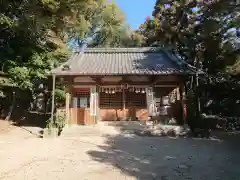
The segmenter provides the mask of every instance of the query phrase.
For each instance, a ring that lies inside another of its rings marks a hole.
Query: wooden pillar
[[[123,120],[126,120],[126,103],[125,90],[125,86],[122,90],[123,106]]]
[[[199,117],[201,113],[201,106],[199,96],[199,76],[197,72],[196,74],[196,88],[198,88],[194,91],[196,92],[196,91],[197,89],[197,93],[196,93],[197,97],[197,112]]]
[[[71,113],[71,120],[70,124],[78,124],[78,119],[76,118],[78,118],[77,114],[78,110],[77,105],[78,98],[76,96],[72,96],[72,100],[71,111],[72,115]]]
[[[95,122],[90,122],[92,125],[93,123],[96,124],[97,111],[98,107],[97,98],[98,97],[97,94],[97,90],[96,86],[94,86],[90,88],[91,95],[90,96],[90,117],[91,115],[93,119],[91,119]]]
[[[100,107],[99,109],[100,105],[100,97],[99,92],[100,94],[100,90],[99,86],[97,86],[96,91],[96,114],[95,123],[97,124],[100,118]]]
[[[147,102],[148,112],[149,116],[154,116],[155,112],[155,105],[154,96],[153,87],[148,87],[144,90],[146,91],[146,96]]]
[[[183,85],[181,85],[179,89],[180,98],[181,104],[181,110],[183,122],[185,124],[187,124],[186,119],[186,99],[185,86]]]
[[[176,93],[177,91],[176,96],[176,100],[178,100],[176,101],[181,100],[181,91],[180,87],[177,87],[176,91],[177,89]]]
[[[54,119],[54,115],[55,103],[55,89],[56,77],[57,76],[53,75],[52,90],[52,99],[51,114],[51,119],[53,120]]]
[[[66,119],[67,125],[70,125],[70,120],[71,122],[70,117],[70,107],[69,109],[70,105],[70,90],[68,85],[66,89],[65,105]]]

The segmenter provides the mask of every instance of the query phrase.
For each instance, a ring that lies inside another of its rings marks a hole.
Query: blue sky
[[[156,0],[115,0],[115,1],[117,4],[125,14],[128,22],[133,30],[138,28],[140,24],[144,23],[145,20],[147,16],[151,16],[152,14],[153,9],[156,2]]]

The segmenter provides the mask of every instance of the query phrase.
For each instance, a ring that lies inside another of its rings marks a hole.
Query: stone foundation
[[[135,132],[140,135],[162,136],[170,136],[174,137],[179,136],[185,136],[189,131],[190,130],[186,127],[179,126],[163,125],[150,125],[148,124],[146,128],[142,131]]]
[[[112,126],[121,131],[122,133],[127,134],[135,134],[143,136],[173,136],[171,137],[180,136],[184,136],[189,132],[189,128],[187,127],[172,125],[162,125],[158,124],[156,125],[152,123],[154,122],[148,121],[117,121],[115,122],[104,122],[98,123],[99,125],[108,126]]]

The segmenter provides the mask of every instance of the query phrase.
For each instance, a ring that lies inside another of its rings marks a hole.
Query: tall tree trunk
[[[196,81],[197,95],[197,110],[198,112],[197,111],[198,115],[199,117],[201,113],[201,106],[200,99],[199,95],[200,97],[199,88],[199,76],[200,75],[196,74]]]
[[[13,91],[12,96],[12,101],[11,105],[9,109],[8,115],[6,116],[5,120],[9,121],[11,118],[11,116],[13,112],[15,106],[16,98],[16,93],[17,92]]]

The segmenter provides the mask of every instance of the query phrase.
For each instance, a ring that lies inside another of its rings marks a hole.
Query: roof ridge
[[[160,49],[162,48],[156,47],[137,47],[135,48],[86,48],[84,51],[84,53],[156,53],[162,50]]]
[[[195,73],[197,72],[202,73],[202,71],[200,71],[195,67],[191,65],[182,59],[177,57],[175,53],[171,51],[162,49],[163,52],[173,61],[178,65],[182,67],[187,68]]]

